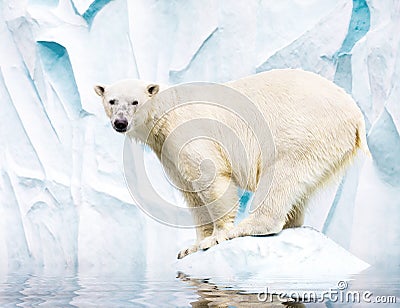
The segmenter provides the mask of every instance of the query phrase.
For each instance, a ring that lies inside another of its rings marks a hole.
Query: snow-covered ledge
[[[338,287],[343,288],[351,277],[369,267],[367,263],[356,257],[338,245],[323,234],[309,227],[304,227],[293,229],[286,229],[277,235],[261,237],[243,237],[224,242],[205,251],[200,251],[176,262],[176,269],[192,278],[205,279],[221,287],[228,287],[251,292],[264,292],[267,287],[269,293],[276,293],[292,291],[327,291]]]

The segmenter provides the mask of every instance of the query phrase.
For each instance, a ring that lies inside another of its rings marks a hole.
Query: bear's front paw
[[[234,229],[229,231],[227,236],[229,240],[242,236],[243,236],[243,232],[237,228]]]
[[[178,254],[177,258],[180,259],[184,258],[184,257],[197,251],[198,251],[199,246],[197,245],[193,245],[189,247],[189,248],[181,250]]]
[[[199,243],[199,248],[203,250],[205,250],[222,242],[227,240],[228,238],[226,233],[225,232],[221,232],[217,235],[213,235],[205,238]]]

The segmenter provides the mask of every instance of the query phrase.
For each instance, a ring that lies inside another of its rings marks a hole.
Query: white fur
[[[140,100],[136,110],[126,110],[130,122],[128,134],[131,138],[147,143],[157,154],[171,180],[184,190],[183,194],[190,208],[210,204],[214,205],[195,213],[194,220],[197,226],[197,241],[195,245],[179,253],[179,259],[199,249],[206,249],[224,240],[242,236],[278,233],[284,228],[301,226],[304,218],[304,210],[311,195],[324,184],[340,175],[341,171],[350,163],[359,148],[368,152],[365,136],[364,119],[359,109],[350,96],[333,83],[313,73],[296,70],[274,70],[243,78],[225,84],[248,97],[260,110],[264,117],[255,117],[251,127],[264,127],[271,132],[275,148],[263,153],[248,128],[249,124],[241,122],[229,111],[203,104],[194,104],[172,110],[165,116],[164,111],[177,105],[174,99],[157,99],[158,95],[149,95],[146,91],[147,83],[135,80],[123,81],[104,89],[103,100],[109,118],[114,116],[107,106],[107,101],[111,96]],[[187,144],[183,147],[185,137],[179,134],[167,139],[170,133],[179,129],[179,125],[198,118],[206,118],[226,124],[236,135],[228,135],[217,125],[208,125],[193,127],[194,133],[203,136],[211,136],[214,140],[203,138]],[[237,226],[233,226],[238,200],[237,187],[255,192],[253,202],[261,205]],[[268,194],[258,184],[274,173]],[[211,168],[200,164],[209,158],[215,165]],[[242,143],[246,146],[247,158],[238,150]],[[222,141],[222,148],[216,141]]]

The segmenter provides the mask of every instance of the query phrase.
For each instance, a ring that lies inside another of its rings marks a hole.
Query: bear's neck
[[[152,149],[159,159],[161,159],[162,150],[164,145],[164,143],[169,133],[169,131],[167,127],[167,122],[165,118],[161,118],[158,122],[152,124],[149,129],[149,132],[146,144]]]
[[[157,95],[149,100],[141,111],[139,116],[147,120],[135,130],[133,138],[149,146],[160,159],[163,146],[166,139],[170,133],[173,114],[169,111],[173,110],[179,100],[177,97],[172,97],[164,95]],[[162,86],[160,90],[165,90],[168,86]]]
[[[169,133],[168,122],[167,117],[157,118],[159,117],[155,116],[150,118],[153,119],[149,121],[140,126],[138,129],[136,129],[134,134],[130,136],[134,139],[149,146],[158,157],[160,159],[161,157],[162,149],[165,141]]]

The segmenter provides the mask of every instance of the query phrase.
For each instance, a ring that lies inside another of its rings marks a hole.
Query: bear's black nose
[[[120,119],[116,119],[114,122],[114,128],[119,132],[125,132],[127,129],[128,125],[128,121],[124,118]]]

